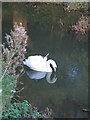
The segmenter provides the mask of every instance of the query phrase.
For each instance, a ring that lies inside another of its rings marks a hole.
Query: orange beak
[[[54,69],[55,73],[56,71],[56,66]]]

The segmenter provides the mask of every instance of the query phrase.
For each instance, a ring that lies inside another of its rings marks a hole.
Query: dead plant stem
[[[0,83],[5,75],[5,73],[6,73],[9,66],[13,57],[15,54],[16,53],[14,53],[11,58],[9,62],[8,61],[8,65],[7,65],[5,70],[0,80]]]

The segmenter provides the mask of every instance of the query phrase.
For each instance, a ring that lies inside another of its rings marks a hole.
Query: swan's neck
[[[56,71],[57,66],[54,60],[50,59],[46,62],[48,62],[50,68],[53,69],[50,67],[50,63],[52,66],[55,70]]]
[[[54,69],[55,62],[51,59],[48,60],[49,66],[51,64]]]
[[[47,72],[52,72],[52,68],[51,68],[49,60],[47,62],[47,66],[46,64],[47,68]]]

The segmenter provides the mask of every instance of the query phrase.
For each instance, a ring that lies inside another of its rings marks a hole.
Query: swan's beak
[[[54,69],[55,73],[56,71],[56,66]]]

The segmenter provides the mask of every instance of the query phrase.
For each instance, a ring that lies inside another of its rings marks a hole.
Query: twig
[[[1,78],[0,81],[1,82],[3,78],[4,77],[7,70],[11,61],[9,61],[9,62]]]
[[[17,91],[16,93],[21,92],[24,88],[23,86],[23,88]]]
[[[15,98],[12,98],[15,100],[20,103],[20,101]]]
[[[5,73],[6,73],[9,66],[13,57],[15,54],[16,53],[14,53],[11,58],[9,62],[8,61],[8,65],[7,65],[5,70],[0,80],[0,83],[5,75]]]

